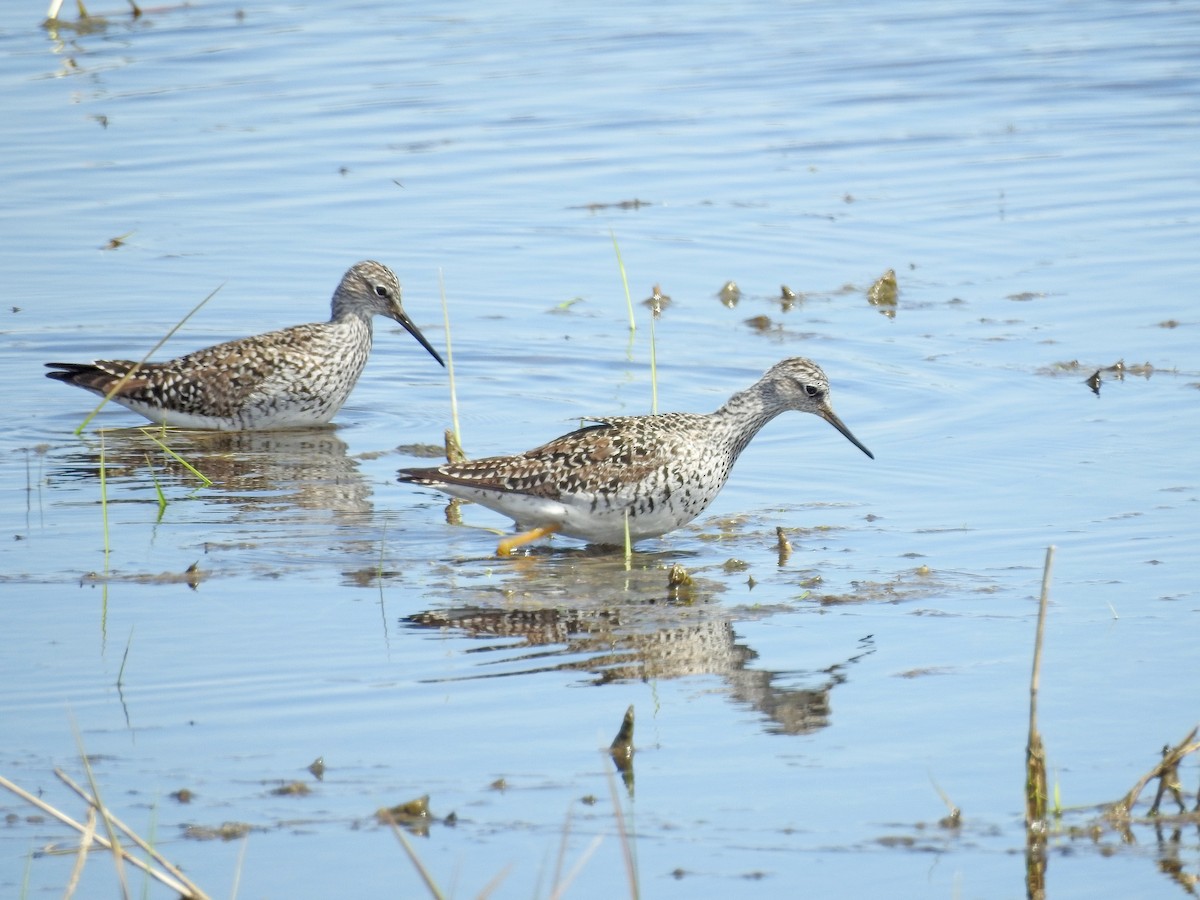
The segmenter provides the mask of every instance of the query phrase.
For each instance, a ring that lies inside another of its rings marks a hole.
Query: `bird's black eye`
[[[386,285],[379,284],[374,286],[374,292],[377,297],[384,298],[390,297],[390,291]]]
[[[806,384],[804,388],[806,395],[810,397],[817,397],[822,393],[820,388],[818,386],[810,384]]]

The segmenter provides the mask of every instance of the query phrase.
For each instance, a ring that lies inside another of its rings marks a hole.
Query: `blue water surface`
[[[1189,4],[669,3],[411,5],[364,0],[354,4],[207,2],[130,11],[115,3],[46,27],[29,8],[0,23],[0,82],[7,138],[0,156],[0,382],[6,389],[0,444],[0,620],[9,639],[0,660],[0,773],[82,821],[84,806],[52,774],[59,765],[82,781],[81,747],[108,805],[214,896],[423,896],[417,870],[375,811],[428,793],[434,820],[408,839],[443,890],[472,897],[504,872],[496,897],[549,896],[577,865],[570,897],[631,895],[622,844],[632,849],[641,897],[1024,896],[1022,788],[1034,628],[1046,546],[1056,546],[1038,711],[1062,804],[1082,808],[1118,798],[1195,724],[1198,350],[1193,291],[1200,234],[1200,13]],[[491,558],[502,518],[473,506],[451,527],[439,496],[394,481],[453,425],[448,377],[397,327],[378,325],[374,357],[334,429],[313,435],[169,441],[214,482],[205,487],[135,429],[135,415],[111,406],[75,437],[96,398],[41,377],[44,361],[142,356],[198,302],[216,292],[158,356],[322,317],[343,270],[369,257],[398,271],[408,312],[440,349],[452,345],[458,421],[470,455],[523,451],[594,415],[713,409],[784,356],[811,356],[828,372],[838,413],[877,457],[871,462],[816,418],[785,415],[761,432],[706,515],[621,561],[558,539],[514,561]],[[1175,897],[1200,865],[1195,833],[1137,827],[1132,845],[1107,830],[1094,842],[1055,832],[1047,872],[1048,897]],[[74,833],[5,793],[0,892],[60,896],[69,880]],[[630,704],[636,712],[634,781],[622,782],[605,751]],[[93,857],[79,895],[116,891],[111,861]],[[872,306],[866,290],[890,268],[901,287],[895,308]],[[194,839],[228,821],[252,826],[236,841]],[[657,284],[673,301],[657,321],[641,302]],[[696,582],[685,598],[666,589],[674,562]],[[960,828],[945,828],[943,795],[963,812]],[[1194,801],[1198,774],[1190,758],[1179,774]],[[716,296],[730,279],[742,290],[735,307]],[[1063,824],[1087,827],[1092,813],[1076,809]],[[273,793],[298,780],[309,794]]]

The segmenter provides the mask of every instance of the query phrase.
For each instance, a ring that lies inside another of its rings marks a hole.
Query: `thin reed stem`
[[[445,332],[446,364],[449,383],[452,426],[455,441],[460,448],[462,443],[459,420],[456,389],[454,359],[452,346],[450,320],[442,270],[439,268],[438,276],[444,321]]]
[[[171,448],[161,439],[150,432],[149,428],[141,428],[142,433],[159,446],[162,451],[172,458],[198,479],[199,479],[204,487],[209,487],[213,485],[212,480],[207,477],[190,463]]]
[[[629,329],[631,333],[636,331],[636,324],[629,285],[618,242],[614,231],[610,228],[610,236],[611,236],[624,289],[627,306],[629,322]]]
[[[221,284],[196,305],[165,334],[142,358],[137,364],[132,367],[117,381],[100,402],[74,431],[75,436],[79,436],[86,427],[110,399],[117,394],[127,381],[139,371],[142,365],[221,289]]]
[[[104,564],[104,570],[107,574],[110,552],[110,544],[106,486],[106,467],[104,437],[103,430],[100,434],[99,463],[99,483],[101,499],[103,542]]]

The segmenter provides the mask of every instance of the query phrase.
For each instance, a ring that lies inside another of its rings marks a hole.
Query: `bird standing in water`
[[[624,545],[626,528],[631,542],[661,535],[688,523],[706,509],[723,487],[738,456],[765,424],[787,409],[811,413],[823,418],[870,458],[875,458],[832,411],[826,374],[812,360],[791,357],[776,364],[752,387],[734,394],[719,410],[709,414],[678,413],[593,419],[591,424],[522,454],[486,458],[428,468],[400,469],[399,481],[435,488],[454,497],[470,500],[508,516],[526,532],[501,540],[497,553],[502,556],[531,541],[556,532],[598,544]]]
[[[392,270],[376,261],[355,263],[343,276],[331,299],[332,315],[328,322],[299,325],[208,347],[169,361],[140,364],[127,360],[101,360],[90,364],[47,363],[47,377],[88,389],[160,424],[192,429],[257,430],[309,427],[327,423],[342,407],[363,371],[372,347],[372,317],[378,314],[393,319],[408,331],[442,366],[444,362],[402,308],[400,283]]]

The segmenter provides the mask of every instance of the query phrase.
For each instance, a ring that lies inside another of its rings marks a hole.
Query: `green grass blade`
[[[150,433],[148,429],[143,428],[142,432],[161,448],[164,452],[175,460],[200,481],[204,487],[212,486],[213,482],[159,438]]]
[[[126,854],[117,835],[114,825],[104,805],[95,776],[84,748],[81,734],[72,716],[71,725],[83,769],[91,789],[95,809],[103,825],[108,839],[123,900],[130,900],[130,896],[125,866]]]
[[[130,635],[123,655],[116,682],[117,687],[121,687],[123,683],[123,675],[131,646],[134,630],[131,626]]]
[[[101,430],[100,437],[99,462],[99,482],[101,499],[104,563],[104,571],[107,573],[110,550],[109,527],[106,488],[106,464],[103,432]]]
[[[158,349],[169,339],[221,289],[220,285],[196,305],[148,351],[136,365],[119,380],[101,401],[74,431],[75,436],[79,436],[86,427],[105,405]]]
[[[455,440],[459,447],[463,447],[460,430],[455,380],[454,358],[452,348],[450,320],[442,272],[439,268],[439,286],[441,297],[445,331],[446,365],[449,381],[452,422],[452,427]]]
[[[657,379],[656,357],[655,322],[656,317],[652,315],[650,322],[650,366],[652,398],[651,410],[652,414],[657,414],[658,410],[658,402]]]
[[[610,229],[611,236],[624,289],[628,312],[629,322],[629,328],[632,333],[636,330],[636,325],[631,295],[626,270],[624,266],[618,242],[614,231]]]
[[[148,453],[144,455],[149,469],[156,492],[158,507],[158,516],[157,521],[160,522],[167,506],[167,502],[157,477],[157,475]]]

